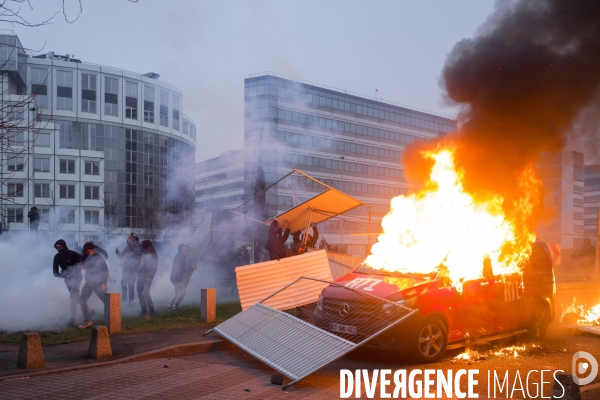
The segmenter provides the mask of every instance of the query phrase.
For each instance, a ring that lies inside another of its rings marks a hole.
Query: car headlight
[[[415,297],[406,298],[396,302],[396,304],[400,305],[404,307],[411,308],[411,309],[415,307],[417,300],[417,296],[413,296]]]

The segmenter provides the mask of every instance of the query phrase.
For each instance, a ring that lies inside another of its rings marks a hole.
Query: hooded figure
[[[286,227],[285,231],[283,232],[279,225],[277,220],[273,220],[269,228],[268,236],[267,241],[266,248],[269,252],[270,260],[278,260],[285,257],[285,243],[289,237],[290,231],[289,227]],[[285,226],[287,224],[284,222]]]
[[[122,301],[124,302],[128,298],[131,304],[134,300],[135,292],[134,294],[135,285],[140,263],[140,249],[138,244],[139,239],[135,233],[131,233],[127,239],[127,244],[125,249],[121,253],[117,247],[116,252],[117,256],[123,260],[123,269],[121,282],[122,294]]]
[[[109,274],[108,267],[103,256],[96,251],[95,243],[89,242],[83,245],[83,251],[86,255],[85,261],[83,262],[82,267],[86,272],[85,276],[86,280],[84,285],[81,291],[80,304],[84,317],[84,322],[78,327],[84,329],[92,325],[92,322],[95,317],[96,312],[86,304],[93,292],[104,302],[104,294],[107,290],[107,282]]]
[[[170,278],[171,281],[174,286],[176,293],[175,298],[173,299],[168,307],[170,310],[175,311],[179,309],[179,305],[183,299],[186,293],[186,287],[185,283],[187,264],[187,254],[188,246],[184,244],[180,244],[178,247],[178,252],[173,260]]]
[[[68,249],[66,242],[62,239],[58,239],[54,245],[58,253],[54,256],[53,265],[53,273],[55,277],[63,278],[70,295],[71,307],[71,318],[69,322],[69,326],[74,326],[77,312],[77,308],[80,298],[80,286],[82,279],[82,275],[79,269],[79,265],[81,257],[79,253]]]
[[[30,226],[30,230],[35,231],[37,231],[40,223],[40,216],[37,207],[31,207],[30,212],[29,210],[28,215]]]
[[[156,251],[152,242],[148,240],[143,240],[141,246],[141,251],[140,266],[137,278],[137,288],[141,309],[141,315],[143,315],[149,320],[151,316],[155,314],[153,303],[150,293],[150,288],[153,280],[158,268],[158,257]]]

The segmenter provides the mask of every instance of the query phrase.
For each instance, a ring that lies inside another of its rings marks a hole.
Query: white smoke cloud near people
[[[54,277],[52,270],[53,259],[56,251],[52,245],[62,237],[49,238],[50,233],[41,231],[36,234],[28,232],[10,232],[10,236],[5,233],[0,241],[0,257],[3,261],[4,276],[0,283],[0,332],[60,330],[66,329],[70,314],[70,304],[69,295],[63,279]],[[157,310],[161,313],[168,312],[165,308],[176,294],[170,279],[172,261],[177,251],[178,244],[187,243],[192,235],[194,227],[182,225],[168,228],[160,233],[157,245],[159,258],[158,271],[152,284],[150,292]],[[235,285],[234,282],[225,281],[226,276],[220,273],[223,269],[216,266],[209,265],[201,261],[192,277],[182,306],[191,305],[198,306],[200,301],[200,288],[205,287],[214,287],[218,284]],[[127,234],[101,246],[110,254],[107,262],[110,272],[110,279],[107,284],[109,293],[121,293],[121,281],[122,262],[115,254],[115,248],[124,249]],[[97,311],[96,324],[101,323],[104,306],[96,296],[92,295],[88,304]],[[139,301],[136,291],[134,307],[124,303],[122,307],[122,315],[137,316],[140,312]],[[236,300],[230,289],[227,293],[220,293],[219,299],[223,301]],[[78,306],[77,324],[84,320],[81,310]],[[167,233],[170,237],[169,242],[162,240]]]

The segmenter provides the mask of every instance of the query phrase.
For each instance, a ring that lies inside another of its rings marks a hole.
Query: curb
[[[171,346],[134,355],[112,360],[81,365],[77,365],[66,367],[8,375],[0,377],[0,382],[9,380],[20,379],[25,379],[31,377],[55,374],[98,367],[109,366],[127,362],[144,361],[152,359],[179,356],[206,352],[223,350],[235,348],[235,345],[223,339],[212,340]]]

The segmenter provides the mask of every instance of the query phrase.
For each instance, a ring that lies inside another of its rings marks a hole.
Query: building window
[[[118,79],[116,79],[105,77],[105,115],[118,116]]]
[[[31,68],[31,93],[34,97],[34,101],[37,107],[42,108],[47,108],[48,103],[47,96],[47,86],[48,70],[40,68]]]
[[[75,222],[75,210],[73,209],[61,209],[59,213],[59,222],[62,224],[74,224]]]
[[[99,224],[99,211],[85,210],[84,215],[84,224]]]
[[[143,161],[145,165],[154,165],[154,155],[152,154],[143,153]]]
[[[82,73],[81,78],[82,78],[81,101],[81,111],[89,113],[96,113],[96,75]]]
[[[71,71],[57,71],[57,110],[72,110],[73,98],[72,100],[73,75]]]
[[[34,194],[36,198],[49,198],[50,196],[50,185],[48,184],[34,184]]]
[[[173,129],[178,130],[179,130],[179,114],[180,102],[180,98],[176,96],[173,96]]]
[[[23,209],[9,208],[7,210],[7,219],[9,223],[22,223],[23,221]]]
[[[83,123],[81,125],[81,150],[98,150],[96,144],[96,137],[97,139],[96,131],[97,127],[95,124]]]
[[[87,161],[85,163],[85,175],[99,175],[99,162]]]
[[[65,149],[77,149],[76,148],[73,132],[73,123],[69,121],[58,121],[59,133],[59,147]]]
[[[15,157],[7,160],[7,170],[11,172],[20,171],[24,170],[24,157]]]
[[[126,118],[137,120],[137,114],[138,104],[137,100],[138,96],[138,92],[137,83],[130,82],[126,82]]]
[[[34,172],[50,172],[50,159],[46,158],[35,158],[34,161]]]
[[[168,92],[162,91],[160,91],[160,125],[163,126],[168,127]]]
[[[188,133],[188,125],[187,121],[184,120],[183,123],[183,133],[187,135]]]
[[[75,160],[60,160],[60,170],[59,168],[60,173],[67,174],[75,174]]]
[[[59,197],[62,199],[75,199],[75,185],[60,185],[60,190]]]
[[[23,191],[24,187],[23,183],[8,183],[7,186],[7,193],[8,197],[23,197]]]
[[[50,220],[50,210],[48,209],[40,209],[38,210],[40,217],[40,222],[48,224]]]
[[[25,135],[24,131],[9,131],[11,132],[7,132],[5,138],[6,138],[8,143],[7,142],[8,147],[20,147],[24,146],[25,142]],[[10,126],[12,124],[5,122],[4,121],[5,124]]]
[[[155,92],[154,88],[148,86],[144,86],[144,122],[154,123],[154,119],[155,107],[154,103],[155,99]]]
[[[85,199],[88,200],[98,200],[99,198],[99,187],[97,186],[85,186]]]
[[[38,133],[35,139],[34,144],[35,147],[43,147],[47,148],[50,147],[50,134],[48,133]]]

